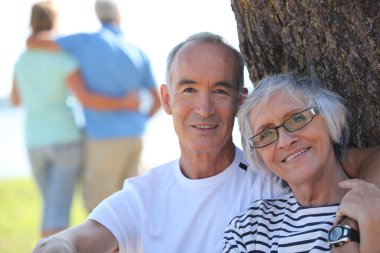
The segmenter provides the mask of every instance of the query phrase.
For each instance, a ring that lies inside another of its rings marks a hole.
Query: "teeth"
[[[197,126],[197,128],[206,129],[210,129],[215,128],[215,126],[205,125],[200,125],[202,126]]]
[[[285,162],[287,162],[293,159],[306,151],[306,149],[304,149],[300,151],[285,159]]]

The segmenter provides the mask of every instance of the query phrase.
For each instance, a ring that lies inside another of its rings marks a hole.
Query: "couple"
[[[219,36],[208,33],[200,33],[192,36],[175,47],[168,56],[167,69],[167,85],[161,85],[161,100],[165,111],[172,116],[175,129],[179,139],[181,154],[179,160],[173,161],[151,170],[145,175],[126,180],[123,189],[102,202],[89,216],[83,224],[42,240],[36,246],[33,253],[60,252],[221,252],[223,248],[223,237],[223,233],[231,219],[248,208],[257,199],[279,198],[290,192],[271,173],[253,168],[247,163],[241,150],[235,147],[232,140],[232,131],[236,114],[246,95],[243,77],[244,62],[239,52],[229,45]],[[286,130],[305,131],[314,124],[321,124],[324,116],[323,108],[314,108],[315,116],[304,129],[300,129],[304,121],[303,117],[310,117],[307,105],[303,99],[294,101],[295,107],[291,112],[276,111],[275,118],[271,118],[268,111],[262,119],[260,113],[253,123],[251,116],[247,119],[254,129],[251,134],[261,134],[251,139],[252,148],[257,148],[264,141],[268,146],[259,152],[267,152],[261,164],[273,168],[268,162],[277,160],[269,150],[276,149],[284,134],[289,138],[291,134],[286,132],[283,127],[268,131],[290,117],[292,122],[285,123]],[[365,151],[354,149],[347,150],[346,159],[342,159],[343,166],[351,176],[377,169],[379,165],[379,148],[370,148]],[[352,217],[352,210],[362,203],[351,203],[356,198],[355,189],[359,187],[374,188],[373,192],[378,194],[378,189],[371,184],[355,181],[345,181],[345,187],[353,188],[344,198],[339,209],[340,214],[349,216],[360,221],[366,218],[371,211],[367,208],[355,210],[357,216]],[[316,151],[315,156],[321,162],[313,166],[311,174],[323,165],[322,159],[328,157],[330,162],[335,153],[328,154],[326,149],[321,158]],[[298,161],[316,148],[310,140],[307,151],[293,161]],[[359,168],[368,157],[372,157],[371,167]],[[362,239],[360,246],[369,244],[376,248],[375,242]],[[339,203],[343,195],[339,190],[339,196],[333,196],[333,202]],[[329,148],[325,138],[319,147]],[[326,129],[319,126],[322,132],[315,135],[326,135]],[[340,248],[348,247],[354,243],[347,243]],[[290,152],[286,159],[291,160]],[[299,171],[306,176],[308,172]],[[297,143],[302,140],[293,140]]]

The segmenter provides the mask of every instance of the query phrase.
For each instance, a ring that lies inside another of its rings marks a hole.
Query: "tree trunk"
[[[375,0],[251,0],[231,0],[233,10],[237,21],[240,49],[245,59],[251,81],[255,84],[259,80],[269,74],[295,71],[308,74],[319,79],[325,86],[343,96],[351,114],[350,124],[351,132],[351,144],[360,147],[380,144],[380,1]]]

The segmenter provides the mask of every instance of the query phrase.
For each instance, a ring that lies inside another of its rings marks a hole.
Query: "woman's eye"
[[[260,135],[260,140],[264,140],[267,139],[267,138],[272,136],[272,131],[270,130],[269,130],[262,132]]]
[[[299,115],[295,115],[292,119],[293,122],[295,123],[299,123],[305,121],[306,119],[305,115],[301,114],[297,114]]]

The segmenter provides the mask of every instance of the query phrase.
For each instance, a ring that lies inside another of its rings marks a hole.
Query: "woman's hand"
[[[341,219],[344,217],[348,217],[358,222],[360,236],[360,241],[359,248],[360,252],[365,253],[380,252],[380,241],[379,237],[380,233],[380,189],[373,184],[359,179],[351,179],[340,182],[339,186],[349,190],[343,198],[337,213],[337,218]],[[355,247],[355,243],[345,243],[348,245],[344,245],[339,249],[334,250],[333,252],[339,252],[339,250],[343,250],[343,247]],[[355,252],[346,248],[344,252]]]

